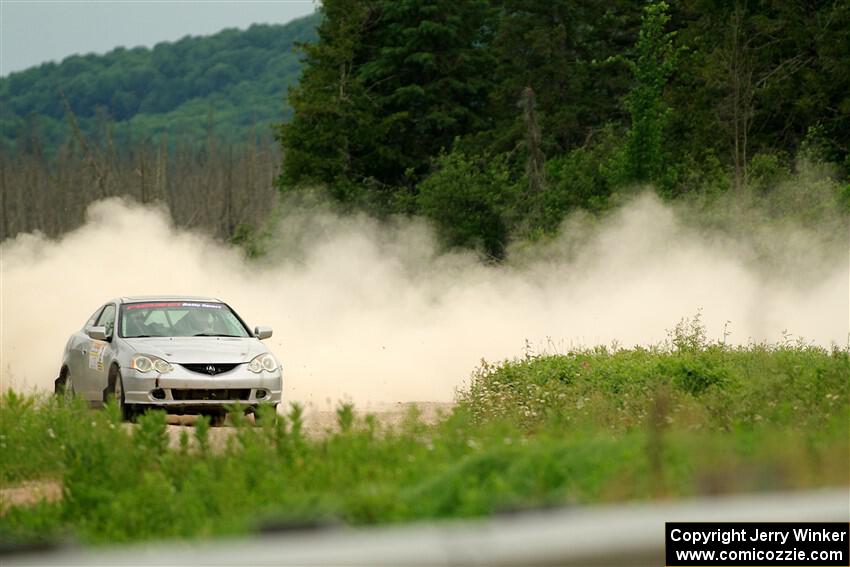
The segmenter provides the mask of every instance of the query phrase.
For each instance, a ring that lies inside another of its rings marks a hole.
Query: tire
[[[217,412],[212,412],[208,414],[210,422],[210,427],[219,427],[223,426],[227,416],[226,412],[219,411]]]
[[[70,374],[66,374],[65,379],[62,386],[62,394],[66,402],[70,402],[75,398],[76,394],[75,390]]]
[[[54,393],[57,397],[61,397],[67,400],[73,399],[75,393],[68,369],[63,369],[60,373],[59,377],[56,378],[54,382]]]
[[[122,378],[119,371],[116,373],[115,382],[113,388],[113,395],[118,405],[122,420],[131,422],[135,420],[136,414],[134,406],[125,403],[125,398]]]

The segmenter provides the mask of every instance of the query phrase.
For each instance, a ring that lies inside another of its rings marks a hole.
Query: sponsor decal
[[[176,307],[181,307],[183,304],[179,302],[158,302],[156,303],[141,303],[129,304],[127,307],[128,310],[132,309],[153,308]]]
[[[184,307],[209,308],[207,309],[222,309],[222,304],[198,303],[193,303],[185,302],[181,304]]]
[[[188,307],[195,308],[220,309],[224,306],[221,304],[190,302],[156,302],[154,303],[140,303],[128,304],[126,308],[129,310],[134,309],[168,308],[173,308]]]
[[[89,352],[88,361],[89,368],[97,370],[99,372],[103,371],[104,367],[104,359],[107,343],[99,341],[92,341]]]

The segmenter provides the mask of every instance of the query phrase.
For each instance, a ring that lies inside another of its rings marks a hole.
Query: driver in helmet
[[[148,326],[145,322],[148,314],[147,311],[139,309],[131,309],[126,312],[125,317],[125,336],[130,337],[149,336],[151,332]]]
[[[217,334],[213,327],[212,318],[210,314],[204,310],[200,309],[190,309],[184,318],[185,322],[184,328],[190,336],[194,335]]]

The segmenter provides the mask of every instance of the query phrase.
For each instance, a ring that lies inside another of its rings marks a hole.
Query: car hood
[[[205,337],[186,337],[160,338],[152,337],[146,338],[124,339],[126,343],[139,353],[152,355],[173,363],[237,363],[248,362],[258,355],[269,351],[255,338]]]

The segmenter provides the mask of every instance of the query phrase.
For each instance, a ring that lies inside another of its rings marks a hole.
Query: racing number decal
[[[103,361],[107,344],[106,342],[96,341],[92,341],[90,348],[88,359],[89,368],[94,369],[100,372],[103,371],[104,365]]]

